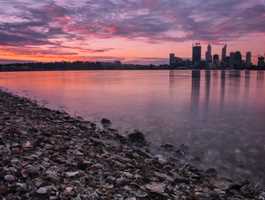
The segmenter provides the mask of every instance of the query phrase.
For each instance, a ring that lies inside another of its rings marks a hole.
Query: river
[[[185,143],[190,149],[191,153],[199,157],[205,166],[218,168],[221,172],[232,177],[240,176],[253,178],[262,182],[265,182],[265,162],[264,158],[265,150],[265,71],[221,71],[215,70],[211,71],[171,70],[151,71],[146,70],[140,71],[119,71],[78,71],[56,72],[16,72],[0,73],[0,87],[7,89],[12,92],[36,100],[40,103],[54,109],[62,109],[75,116],[80,116],[88,120],[97,121],[104,117],[112,120],[113,126],[125,134],[133,129],[138,129],[145,133],[148,140],[155,146],[168,143],[178,146]]]

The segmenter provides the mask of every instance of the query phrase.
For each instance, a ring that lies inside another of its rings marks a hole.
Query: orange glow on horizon
[[[191,48],[192,42],[190,41],[178,43],[176,42],[156,42],[152,43],[148,41],[139,39],[140,40],[130,40],[127,38],[99,39],[90,37],[83,41],[72,41],[61,38],[57,40],[60,45],[51,47],[47,45],[33,46],[24,46],[17,47],[0,45],[0,60],[20,61],[45,62],[68,61],[72,62],[75,61],[110,61],[119,60],[126,64],[137,60],[142,61],[140,60],[150,59],[150,62],[157,60],[163,60],[167,63],[168,54],[172,52],[176,54],[176,56],[184,58],[191,58]],[[265,43],[265,38],[261,35],[250,35],[250,36],[242,38],[236,41],[231,41],[228,45],[229,51],[241,50],[243,57],[247,51],[253,51],[253,62],[256,62],[258,56],[263,54],[263,46],[259,45],[261,41]],[[221,45],[213,45],[213,53],[221,55]],[[204,59],[204,52],[206,49],[207,42],[203,42],[203,50],[202,55]],[[251,39],[252,43],[248,43]]]

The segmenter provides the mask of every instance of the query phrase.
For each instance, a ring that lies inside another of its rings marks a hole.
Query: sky
[[[248,51],[252,51],[254,59],[259,55],[264,55],[265,49],[265,0],[136,0],[7,0],[0,0],[0,63],[39,61],[45,62],[54,61],[110,61],[119,60],[125,63],[160,64],[168,62],[168,54],[173,52],[179,57],[190,58],[192,43],[200,42],[205,52],[207,43],[213,44],[214,53],[220,54],[222,45],[227,43],[229,51],[241,50],[243,55]]]

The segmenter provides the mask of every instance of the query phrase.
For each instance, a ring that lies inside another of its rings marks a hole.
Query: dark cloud
[[[74,20],[74,25],[77,32],[90,35],[96,35],[103,38],[116,36],[130,38],[143,38],[153,42],[155,40],[185,41],[190,40],[221,41],[233,39],[249,33],[256,33],[264,32],[264,25],[265,21],[264,12],[265,6],[264,1],[254,0],[250,2],[246,0],[190,0],[186,1],[178,0],[173,1],[171,0],[125,0],[121,1],[117,0],[103,0],[95,1],[89,0],[81,7],[71,10],[71,14]]]
[[[13,46],[22,45],[26,46],[31,45],[47,45],[60,47],[64,46],[63,41],[85,41],[88,37],[107,38],[121,37],[123,38],[144,40],[149,42],[174,41],[190,41],[194,40],[218,42],[232,40],[251,33],[265,33],[265,0],[259,0],[184,0],[86,0],[45,0],[37,2],[33,0],[0,1],[0,41],[0,45],[6,45]],[[112,48],[108,49],[96,49],[79,49],[91,53],[99,53],[113,50]],[[69,47],[64,49],[71,51]]]

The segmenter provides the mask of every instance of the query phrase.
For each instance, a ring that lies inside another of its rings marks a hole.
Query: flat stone
[[[109,119],[103,118],[101,121],[101,123],[103,126],[110,125],[111,125],[111,121]]]
[[[49,189],[48,187],[40,187],[36,192],[37,194],[44,195],[48,193]]]
[[[14,182],[16,179],[16,177],[12,175],[5,175],[4,178],[5,181],[10,182]]]
[[[133,144],[140,145],[146,145],[147,143],[145,137],[143,133],[139,131],[136,131],[128,135],[128,141]]]
[[[155,182],[145,185],[145,188],[152,192],[157,193],[164,193],[166,186],[166,185],[162,183],[158,183]]]
[[[73,177],[77,177],[75,176],[79,175],[79,171],[74,171],[76,172],[66,172],[66,177],[72,178]]]
[[[30,141],[26,141],[23,145],[23,148],[28,149],[32,148],[33,146],[31,142]]]

